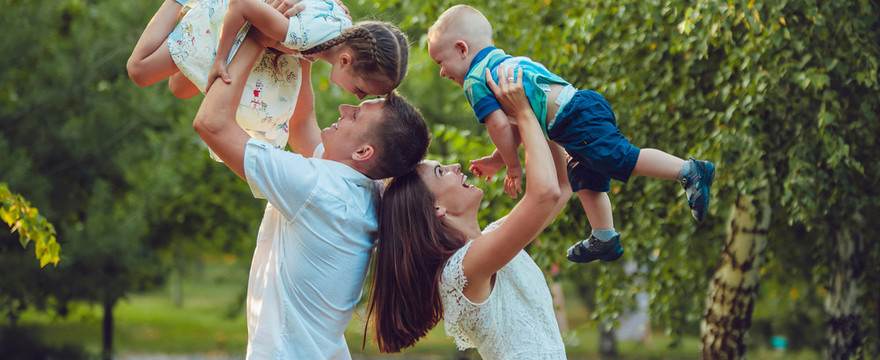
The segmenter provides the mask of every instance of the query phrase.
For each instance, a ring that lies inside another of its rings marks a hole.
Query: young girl
[[[397,352],[414,344],[443,318],[447,335],[453,336],[460,350],[476,346],[482,359],[565,359],[565,350],[555,316],[551,296],[541,270],[523,250],[549,223],[557,212],[559,201],[568,198],[558,182],[557,171],[551,153],[522,89],[521,69],[515,80],[511,71],[499,88],[487,75],[490,87],[506,112],[517,118],[526,158],[525,165],[528,178],[525,195],[504,220],[499,220],[481,231],[477,218],[483,193],[479,188],[466,184],[459,165],[441,165],[434,161],[425,161],[413,172],[393,179],[387,186],[380,204],[379,233],[374,267],[370,311],[375,311],[375,327],[380,352]]]
[[[336,4],[330,9],[324,0],[303,0],[305,7],[301,14],[291,17],[291,22],[299,25],[291,35],[306,40],[296,44],[292,50],[332,63],[330,81],[362,99],[368,95],[380,95],[388,93],[399,85],[405,75],[408,58],[408,45],[405,35],[390,23],[362,22],[353,26],[344,9]],[[169,85],[177,97],[187,98],[209,89],[208,75],[220,37],[220,31],[229,2],[225,0],[202,0],[184,15],[175,26],[182,5],[174,0],[166,0],[146,28],[128,62],[129,75],[139,86],[148,86],[171,75]],[[247,80],[236,118],[240,126],[254,138],[265,141],[279,148],[285,148],[288,138],[289,120],[293,114],[302,83],[301,55],[267,51],[258,61]],[[281,1],[273,0],[272,5],[264,4],[279,16],[284,17],[275,7],[280,7]],[[248,29],[244,28],[236,36],[235,49]]]

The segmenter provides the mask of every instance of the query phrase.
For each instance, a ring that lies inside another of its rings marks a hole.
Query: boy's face
[[[470,68],[470,63],[468,60],[468,48],[466,43],[462,40],[456,40],[449,36],[445,36],[442,31],[437,31],[429,37],[428,46],[429,54],[434,62],[440,67],[440,73],[441,77],[449,78],[461,87],[463,86],[463,82]]]

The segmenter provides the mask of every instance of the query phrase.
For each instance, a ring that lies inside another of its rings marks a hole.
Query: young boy
[[[502,68],[522,67],[526,93],[547,137],[565,148],[571,158],[568,163],[568,177],[573,191],[577,193],[593,230],[589,238],[578,242],[569,248],[567,256],[570,261],[584,263],[596,260],[614,261],[624,254],[619,235],[614,229],[610,200],[607,193],[612,178],[626,183],[632,174],[679,181],[685,190],[693,216],[701,221],[708,209],[710,187],[714,179],[714,164],[708,161],[684,160],[656,149],[640,149],[632,145],[620,132],[610,105],[599,93],[591,90],[578,90],[560,77],[550,72],[542,65],[524,57],[513,57],[494,47],[490,22],[477,10],[467,5],[456,5],[446,10],[428,30],[428,52],[441,69],[440,75],[452,80],[464,89],[468,100],[480,122],[485,123],[496,150],[493,154],[471,162],[471,173],[488,179],[506,165],[505,191],[513,197],[518,193],[522,169],[517,152],[519,141],[513,128],[516,119],[508,119],[486,84],[485,76],[489,73],[497,81]]]

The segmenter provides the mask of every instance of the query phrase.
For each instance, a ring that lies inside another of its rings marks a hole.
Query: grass
[[[114,346],[117,355],[123,357],[135,354],[195,354],[236,358],[243,358],[247,332],[241,295],[245,289],[248,271],[245,262],[226,259],[207,259],[202,270],[185,275],[183,284],[184,302],[182,307],[174,307],[169,287],[134,295],[119,302],[114,311],[115,321]],[[28,311],[20,319],[21,326],[30,328],[43,335],[46,342],[53,345],[76,344],[93,354],[100,353],[102,308],[76,303],[64,319],[51,314]],[[368,337],[365,349],[361,350],[364,328],[365,309],[359,308],[349,325],[346,335],[352,355],[359,358],[412,359],[451,359],[459,354],[451,339],[446,336],[441,323],[413,347],[395,355],[380,354],[375,344]],[[699,359],[699,338],[683,338],[678,347],[670,348],[671,339],[660,334],[652,334],[650,342],[619,341],[617,345],[622,359]],[[568,300],[568,320],[572,329],[565,334],[568,356],[572,359],[598,359],[598,333],[587,312],[575,299]],[[749,350],[749,357],[756,359],[789,359],[810,360],[819,358],[817,354],[781,352],[764,349]],[[479,358],[472,350],[473,358]]]

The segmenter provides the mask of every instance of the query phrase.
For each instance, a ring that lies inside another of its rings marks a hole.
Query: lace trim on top
[[[473,340],[467,333],[477,333],[479,325],[485,322],[485,318],[481,313],[481,305],[486,304],[493,296],[495,289],[490,293],[488,298],[481,303],[475,303],[471,301],[463,294],[463,290],[468,283],[463,271],[463,259],[473,241],[472,239],[448,259],[444,267],[439,286],[441,298],[444,309],[444,325],[447,336],[452,336],[459,350],[477,347]],[[506,216],[486,226],[484,234],[497,229],[505,220]]]
[[[463,272],[462,261],[472,242],[471,240],[448,259],[443,271],[439,287],[444,310],[444,325],[447,336],[452,337],[459,350],[477,347],[463,329],[468,328],[471,332],[476,331],[476,326],[479,321],[463,321],[468,319],[475,320],[480,318],[479,306],[467,306],[473,303],[465,297],[461,290],[467,285],[467,280]]]

